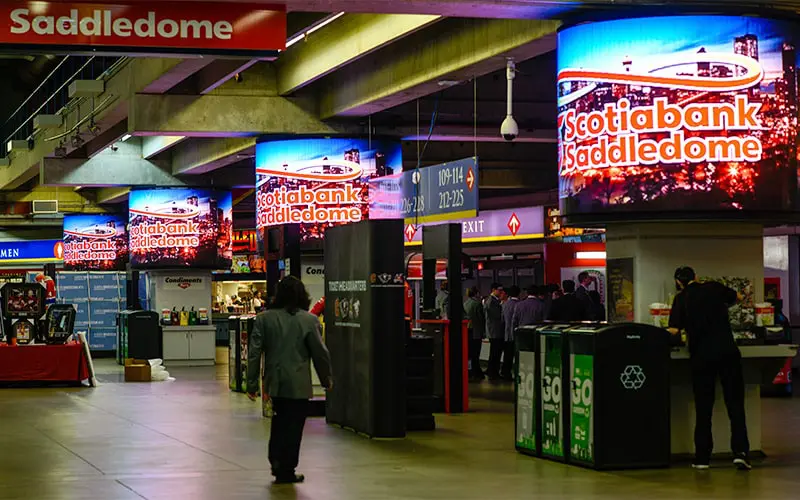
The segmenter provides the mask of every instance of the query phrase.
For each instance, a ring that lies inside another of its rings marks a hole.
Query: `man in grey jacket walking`
[[[310,306],[310,298],[300,279],[290,276],[279,282],[274,302],[267,311],[258,315],[249,338],[247,385],[250,399],[257,400],[256,390],[259,386],[259,380],[262,352],[264,356],[264,394],[272,399],[274,414],[272,419],[269,446],[269,460],[276,483],[295,483],[304,481],[304,476],[296,473],[303,430],[308,410],[308,400],[312,397],[311,362],[312,358],[321,384],[327,389],[332,389],[333,385],[330,355],[321,338],[319,320],[307,311]]]

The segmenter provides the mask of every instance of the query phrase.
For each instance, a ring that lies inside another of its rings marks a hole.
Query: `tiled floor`
[[[800,491],[800,399],[766,400],[765,441],[770,457],[750,473],[738,473],[724,464],[708,472],[696,472],[681,464],[668,470],[599,473],[521,456],[515,453],[509,439],[514,420],[507,392],[483,389],[470,415],[438,417],[439,430],[431,433],[414,433],[404,440],[371,441],[313,419],[307,424],[301,466],[308,482],[298,486],[271,486],[265,453],[269,422],[261,418],[259,409],[243,395],[229,393],[225,385],[226,367],[174,370],[177,382],[144,384],[121,384],[119,369],[108,361],[99,361],[102,385],[94,389],[0,389],[0,499],[150,499],[157,500],[258,499],[355,500],[368,499],[582,499],[795,499]]]

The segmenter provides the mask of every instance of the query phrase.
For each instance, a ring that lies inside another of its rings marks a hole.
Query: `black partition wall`
[[[403,223],[399,220],[376,220],[330,228],[326,233],[325,246],[326,342],[331,354],[335,387],[327,396],[326,420],[330,423],[343,426],[372,437],[404,437],[406,431],[405,338],[403,302],[404,281]]]

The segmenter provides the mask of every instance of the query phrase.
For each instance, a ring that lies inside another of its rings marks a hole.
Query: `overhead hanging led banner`
[[[400,218],[402,151],[399,141],[374,139],[332,138],[310,138],[260,142],[256,147],[256,175],[257,227],[261,236],[265,228],[287,224],[300,224],[301,241],[320,238],[328,227],[371,219]]]
[[[133,190],[129,196],[129,243],[131,265],[141,269],[166,268],[197,268],[230,269],[232,258],[232,196],[230,192],[189,188],[163,188],[165,189]]]
[[[0,7],[0,44],[24,46],[31,45],[74,46],[93,49],[104,48],[124,48],[132,50],[219,54],[250,53],[266,54],[285,48],[286,34],[286,6],[207,2],[184,3],[155,1],[148,2],[100,4],[86,3],[33,1],[29,2],[1,2]]]
[[[99,271],[124,270],[128,259],[128,238],[126,230],[126,221],[122,215],[106,214],[94,214],[90,215],[65,215],[64,220],[63,240],[64,246],[64,265],[67,270],[90,270]]]
[[[681,212],[730,214],[749,212],[788,212],[794,207],[797,194],[797,59],[798,24],[761,18],[722,16],[673,16],[668,17],[625,19],[578,25],[561,30],[558,41],[558,72],[559,186],[562,212],[568,217],[606,218],[611,213],[636,212],[639,217],[656,211],[668,218],[681,217]]]

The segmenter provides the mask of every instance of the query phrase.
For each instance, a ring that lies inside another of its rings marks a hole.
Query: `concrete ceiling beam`
[[[280,95],[289,94],[348,64],[352,63],[368,54],[438,21],[441,17],[436,15],[374,14],[348,14],[336,20],[333,24],[313,33],[309,38],[290,47],[277,61],[278,77],[278,91]]]
[[[366,57],[362,63],[348,71],[337,72],[320,82],[319,89],[320,117],[325,119],[337,116],[367,116],[436,92],[452,85],[502,69],[509,57],[522,61],[554,50],[556,45],[556,31],[561,22],[550,20],[448,19],[437,24],[436,30],[422,32],[409,37],[404,44],[391,45]]]
[[[70,137],[79,132],[84,141],[89,142],[94,140],[94,136],[87,132],[88,123],[83,124],[73,131],[79,121],[94,113],[94,121],[101,131],[111,129],[127,118],[129,98],[137,92],[157,91],[165,88],[187,74],[187,65],[182,65],[183,60],[175,58],[131,58],[122,63],[106,81],[105,92],[92,101],[88,99],[73,100],[63,113],[63,125],[59,128],[39,131],[34,136],[34,146],[32,150],[15,153],[11,158],[11,166],[0,170],[0,189],[13,189],[33,179],[39,172],[39,168],[42,158],[51,157],[61,141],[57,138],[63,135],[67,154],[73,153],[76,149],[71,144]],[[102,150],[110,143],[100,141],[89,149],[96,151]]]
[[[102,188],[97,188],[95,192],[95,199],[97,204],[106,204],[119,203],[127,200],[131,188],[125,187],[104,187]]]
[[[206,173],[238,162],[255,155],[256,137],[230,137],[229,138],[197,139],[187,141],[179,145],[172,150],[172,171],[174,175],[183,175],[190,174],[194,175]]]
[[[408,1],[386,0],[285,0],[288,11],[333,12],[398,13],[413,14],[438,14],[449,17],[504,18],[539,18],[548,17],[580,6],[582,2],[578,0],[480,0],[430,0]],[[612,0],[602,0],[588,3],[610,4]]]
[[[132,98],[129,115],[129,127],[137,136],[160,135],[198,137],[220,137],[253,136],[264,134],[329,134],[344,131],[336,126],[322,122],[312,112],[306,111],[312,106],[307,101],[274,96],[220,95],[191,96],[175,95],[151,95],[139,94]]]
[[[146,136],[141,138],[142,142],[142,155],[144,159],[149,159],[165,151],[186,139],[186,136]]]
[[[142,158],[142,148],[139,139],[133,138],[125,142],[118,143],[115,148],[108,148],[91,158],[77,159],[66,159],[46,158],[42,159],[39,177],[41,185],[96,187],[125,186],[176,186],[185,185],[182,181],[172,176],[169,170],[169,165],[164,162],[151,161]]]
[[[160,94],[165,93],[176,87],[197,73],[215,62],[216,58],[200,56],[201,57],[181,60],[179,58],[177,64],[173,65],[156,79],[137,92],[153,94]]]

